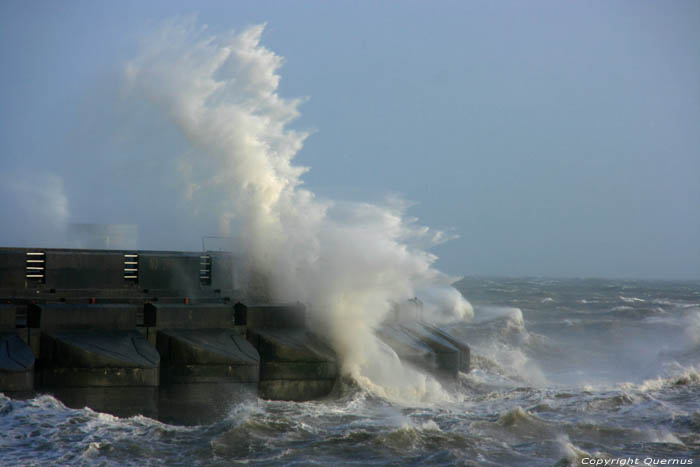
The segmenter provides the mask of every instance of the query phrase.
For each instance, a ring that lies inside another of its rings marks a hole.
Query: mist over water
[[[416,401],[440,396],[441,386],[430,377],[402,365],[393,351],[374,338],[374,331],[392,307],[420,294],[425,304],[426,319],[462,319],[471,317],[471,305],[449,285],[454,279],[432,267],[436,258],[426,249],[442,240],[443,235],[422,226],[404,214],[409,204],[395,197],[381,204],[320,199],[303,187],[302,176],[307,169],[292,162],[309,134],[289,128],[297,115],[301,100],[284,98],[278,94],[282,58],[260,44],[264,26],[255,26],[241,32],[213,35],[193,19],[165,21],[156,32],[146,38],[140,55],[128,63],[125,73],[129,91],[151,103],[167,119],[173,123],[190,148],[171,163],[177,165],[185,188],[183,193],[194,210],[214,210],[220,235],[233,237],[233,249],[245,264],[240,270],[249,270],[268,278],[272,301],[301,301],[309,307],[312,326],[328,338],[341,357],[344,370],[362,384],[386,396]]]

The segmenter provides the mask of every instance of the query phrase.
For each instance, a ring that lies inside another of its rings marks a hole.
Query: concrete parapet
[[[114,295],[124,297],[133,295],[139,297],[155,293],[175,292],[176,297],[222,298],[233,295],[233,263],[231,254],[224,252],[200,252],[133,251],[24,248],[0,248],[0,298],[23,300],[44,300],[76,298],[77,294],[88,298]]]
[[[303,401],[322,397],[330,393],[339,374],[336,358],[332,349],[308,331],[301,329],[248,329],[248,339],[261,355],[259,393],[262,398],[270,399]]]
[[[151,289],[160,288],[167,284],[169,288],[182,291],[189,296],[195,295],[200,289],[200,256],[196,255],[173,252],[140,252],[138,256],[138,283],[141,288]]]
[[[125,284],[123,271],[124,263],[123,253],[116,251],[85,251],[78,254],[72,250],[62,250],[46,249],[45,253],[46,275],[45,282],[48,287],[56,289],[66,289],[93,288],[104,289],[125,288]]]

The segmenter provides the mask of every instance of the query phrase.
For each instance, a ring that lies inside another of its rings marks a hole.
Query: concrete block
[[[174,329],[181,328],[194,329],[217,328],[232,328],[234,325],[234,309],[233,305],[227,304],[192,304],[188,305],[180,304],[155,304],[149,303],[144,306],[144,326],[151,326],[161,329]]]
[[[385,343],[394,350],[401,360],[409,362],[419,367],[430,370],[434,369],[437,365],[435,359],[435,355],[432,349],[425,343],[417,339],[409,333],[399,323],[385,323],[376,332],[377,336]]]
[[[460,351],[450,341],[446,339],[436,330],[425,326],[417,322],[411,322],[402,326],[410,335],[427,345],[434,352],[433,366],[431,370],[441,377],[456,378],[460,370]]]
[[[458,349],[460,356],[459,370],[467,374],[470,370],[470,349],[467,344],[454,337],[446,330],[430,325],[426,323],[422,323],[422,326],[451,343],[454,347]]]
[[[420,322],[392,322],[383,324],[377,332],[378,337],[393,349],[402,360],[409,362],[420,368],[440,377],[455,378],[459,371],[467,372],[469,365],[469,347],[451,337],[439,328]]]
[[[39,328],[43,330],[62,329],[133,329],[136,325],[136,313],[139,307],[134,305],[120,304],[99,304],[53,303],[52,304],[30,305],[28,311],[28,327]]]
[[[157,347],[162,359],[161,378],[163,383],[208,383],[223,382],[254,383],[258,381],[260,357],[254,347],[233,329],[218,329],[192,330],[181,329],[177,330],[158,330]]]
[[[51,367],[62,368],[91,369],[95,368],[102,369],[109,368],[118,370],[133,369],[158,369],[160,361],[160,356],[156,351],[138,331],[81,330],[59,330],[43,333],[41,340],[41,360],[43,368]],[[142,382],[137,384],[119,384],[114,385],[150,385],[151,383]],[[76,384],[66,381],[64,385],[72,385],[83,386],[92,384]]]
[[[16,333],[4,332],[0,334],[0,392],[17,392],[32,391],[34,383],[34,368],[35,360],[34,355],[31,350],[21,338]]]
[[[302,329],[306,327],[306,311],[304,305],[298,303],[294,304],[268,305],[259,305],[247,306],[246,316],[247,326],[251,329],[274,329],[278,328],[285,329]]]
[[[14,331],[31,350],[36,359],[40,357],[40,344],[41,330],[37,328],[18,328],[14,330]]]
[[[26,331],[27,341],[24,341],[28,344],[36,358],[40,358],[41,354],[41,330],[37,328],[26,328],[21,330]]]
[[[272,361],[276,360],[283,361],[336,361],[335,353],[331,348],[311,333],[305,330],[295,330],[273,329],[258,330],[248,329],[248,339],[257,350],[260,355],[262,361]]]
[[[261,398],[303,401],[325,396],[331,391],[339,375],[338,365],[334,352],[322,341],[312,334],[302,329],[278,329],[248,330],[248,339],[259,352],[261,361],[259,390]]]

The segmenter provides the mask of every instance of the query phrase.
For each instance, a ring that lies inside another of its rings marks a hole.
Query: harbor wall
[[[285,304],[251,303],[259,294],[234,289],[236,271],[232,255],[225,252],[195,252],[0,248],[0,391],[14,397],[27,397],[39,392],[53,394],[70,407],[88,407],[122,416],[141,414],[179,423],[200,423],[222,415],[232,402],[253,397],[301,401],[329,396],[339,377],[339,360],[324,336],[312,333],[306,323],[306,307],[300,303]],[[389,322],[377,333],[404,361],[446,379],[469,369],[469,348],[441,330],[422,323]]]

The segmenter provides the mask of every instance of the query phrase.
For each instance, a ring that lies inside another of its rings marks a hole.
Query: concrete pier
[[[301,304],[242,304],[255,293],[237,291],[234,287],[235,270],[232,255],[224,252],[181,252],[0,248],[0,391],[20,398],[39,391],[54,394],[69,407],[88,407],[122,416],[142,414],[175,423],[202,423],[224,416],[233,403],[249,397],[304,401],[329,395],[340,376],[337,356],[322,336],[312,333],[306,323],[306,308]],[[396,321],[383,325],[378,334],[405,360],[441,377],[454,378],[459,371],[469,371],[469,348],[440,329],[415,320]]]

